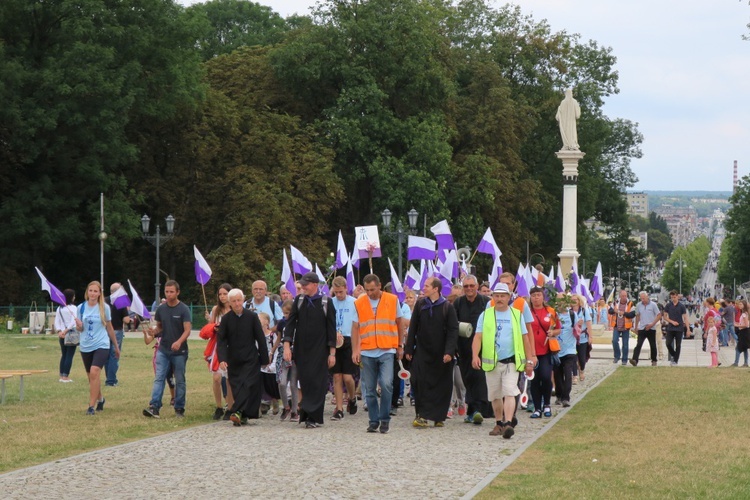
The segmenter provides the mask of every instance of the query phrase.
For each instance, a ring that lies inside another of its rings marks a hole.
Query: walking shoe
[[[397,416],[397,407],[391,407],[389,414],[391,416]]]
[[[490,432],[489,430],[489,435],[492,436],[497,436],[502,434],[505,426],[501,426],[496,424]]]
[[[530,413],[534,412],[535,410],[534,404],[531,402],[529,402],[526,407],[526,411]]]
[[[270,404],[267,402],[262,402],[260,408],[260,410],[262,415],[266,415],[268,412],[270,408]]]
[[[545,418],[550,418],[552,415],[551,408],[547,406],[548,407],[544,407],[544,409],[543,414]]]
[[[452,419],[454,415],[453,409],[451,408],[450,408],[447,413],[446,418],[448,419]]]
[[[299,415],[298,413],[292,412],[290,418],[290,422],[299,422]]]
[[[618,359],[614,359],[613,362],[613,364],[617,364],[619,361]]]
[[[559,405],[561,404],[561,400],[558,398],[557,397],[554,403],[555,405]]]
[[[578,377],[579,376],[573,376],[572,379],[572,385],[577,385],[579,380]]]
[[[286,420],[289,416],[291,412],[291,409],[289,408],[284,408],[280,416],[280,420],[282,421]]]
[[[90,416],[95,416],[96,414],[94,408],[95,407],[88,407],[87,411],[86,411],[85,415]]]
[[[627,364],[627,361],[622,361],[622,366],[627,366],[628,362]]]
[[[308,429],[313,429],[318,427],[319,425],[319,424],[315,422],[310,420],[306,420],[305,423],[305,428]]]
[[[471,415],[466,415],[463,421],[465,423],[473,423],[473,414]]]
[[[444,427],[444,422],[442,421],[437,421],[434,423],[434,427],[440,428]]]
[[[518,421],[515,415],[514,415],[510,423],[510,424],[514,429],[517,425],[518,423]]]
[[[638,362],[634,359],[630,359],[629,361],[631,365],[635,367],[636,365],[637,367]]]
[[[657,366],[657,362],[656,361],[652,361],[651,364],[652,368],[653,367]]]
[[[333,420],[341,420],[344,418],[344,414],[342,410],[335,410],[331,418]]]
[[[384,422],[386,421],[380,423],[380,433],[383,434],[387,434],[389,431],[389,422]]]
[[[105,398],[102,398],[102,400],[98,401],[96,407],[96,411],[103,411],[105,402],[106,402]]]
[[[415,401],[413,397],[410,397],[410,406],[415,406]]]
[[[224,412],[224,414],[222,418],[223,421],[230,421],[231,411],[230,413],[229,409],[225,409]]]
[[[466,406],[463,404],[459,404],[458,409],[458,415],[463,416],[467,415],[466,414]]]
[[[369,433],[373,433],[377,432],[380,424],[378,423],[380,422],[371,422],[368,426],[366,431]]]
[[[216,421],[220,420],[224,415],[224,411],[223,408],[217,407],[215,410],[215,411],[212,418]]]
[[[738,363],[733,363],[729,366],[732,367],[738,367]]]
[[[143,415],[147,417],[154,418],[160,418],[159,413],[159,409],[152,406],[149,406],[149,407],[143,410]]]
[[[184,408],[182,409],[175,409],[175,417],[180,418],[184,418],[185,416],[185,410]]]
[[[502,435],[504,439],[509,439],[513,436],[515,431],[513,427],[509,425],[507,425],[503,427],[502,431]]]
[[[472,416],[472,422],[476,425],[481,425],[483,421],[483,417],[481,413],[477,411]]]
[[[402,399],[400,396],[397,400],[397,407],[403,407],[404,405],[403,397]]]
[[[425,428],[429,426],[429,423],[424,418],[418,417],[413,421],[413,427],[418,428]]]
[[[347,412],[351,415],[352,415],[356,414],[358,410],[356,398],[352,398],[348,401],[347,406]]]
[[[563,408],[571,407],[570,406],[570,402],[567,400],[563,400],[562,403]]]
[[[242,417],[241,412],[237,411],[239,412],[232,413],[229,418],[233,423],[234,426],[241,426]]]
[[[535,410],[530,416],[530,418],[534,419],[538,419],[541,418],[542,414],[542,412],[538,410]]]
[[[748,367],[749,366],[748,363],[746,363],[741,366],[743,367]]]

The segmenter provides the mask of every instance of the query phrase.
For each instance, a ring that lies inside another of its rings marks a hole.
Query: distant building
[[[636,215],[648,219],[649,217],[649,212],[648,195],[644,192],[634,192],[625,194],[628,207],[628,213],[631,215]]]
[[[673,241],[676,246],[685,246],[694,240],[698,233],[698,215],[696,210],[692,206],[686,207],[675,207],[671,205],[663,205],[654,209],[654,212],[666,222]]]

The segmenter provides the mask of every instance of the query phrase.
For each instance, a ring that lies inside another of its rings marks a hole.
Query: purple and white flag
[[[454,276],[454,267],[457,267],[456,252],[454,250],[447,253],[446,258],[439,270],[439,277],[443,283],[442,294],[446,296],[450,295],[452,291],[452,279]]]
[[[199,284],[204,285],[209,281],[212,275],[212,271],[207,262],[195,245],[194,246],[195,265],[194,265],[196,280]]]
[[[290,244],[292,267],[294,273],[302,275],[312,271],[313,267],[311,262],[298,249]]]
[[[493,289],[496,284],[499,283],[499,278],[503,271],[501,260],[499,255],[494,260],[492,267],[491,272],[488,276],[488,280],[490,284],[490,289]]]
[[[353,271],[352,265],[352,261],[350,259],[346,265],[346,271],[347,291],[350,296],[353,292],[356,286],[356,283]]]
[[[349,256],[346,249],[341,230],[339,230],[335,265],[334,263],[334,268],[337,270],[345,267],[349,260]]]
[[[320,292],[324,295],[328,295],[330,290],[327,284],[327,281],[325,277],[319,268],[317,264],[315,264],[315,271],[318,276],[319,279],[321,284],[320,287]]]
[[[283,249],[283,257],[281,279],[282,283],[284,283],[285,288],[290,292],[293,297],[297,294],[296,286],[296,282],[294,274],[291,269],[287,257],[286,251],[287,250]]]
[[[438,250],[445,249],[449,250],[451,249],[455,249],[455,243],[448,224],[446,220],[442,220],[430,228],[436,239]]]
[[[391,274],[391,279],[392,291],[398,298],[399,302],[403,302],[405,298],[405,293],[401,283],[398,275],[394,268],[390,258],[388,258]]]
[[[558,263],[557,270],[557,275],[555,279],[555,289],[559,292],[564,293],[566,289],[564,277],[560,263]]]
[[[51,300],[56,303],[62,306],[66,306],[66,300],[64,294],[48,280],[36,266],[35,268],[41,280],[41,290],[48,292]]]
[[[554,282],[555,280],[554,265],[552,265],[550,269],[549,275],[547,277],[547,281],[545,282]]]
[[[603,284],[602,267],[600,262],[598,262],[595,273],[592,279],[590,289],[593,299],[597,302],[603,295]]]
[[[589,285],[590,281],[581,277],[579,287],[580,291],[580,295],[582,295],[586,300],[588,304],[591,304],[595,301],[589,289]]]
[[[122,285],[117,290],[110,295],[110,301],[113,306],[117,309],[121,309],[125,308],[130,307],[131,301],[126,291]]]
[[[502,253],[499,248],[493,236],[490,228],[488,227],[485,233],[479,243],[476,250],[477,252],[491,255],[494,262],[494,259],[502,255]]]
[[[434,260],[436,253],[436,241],[431,239],[422,237],[409,235],[408,237],[407,254],[407,260],[419,260],[423,259],[428,260]]]
[[[515,278],[517,283],[516,292],[517,296],[522,297],[527,297],[530,295],[528,286],[527,281],[525,276],[527,271],[525,267],[522,263],[519,263],[519,267]]]
[[[416,290],[415,285],[418,286],[421,281],[421,275],[419,271],[418,272],[412,264],[404,280],[404,289]]]
[[[130,307],[131,312],[135,313],[145,319],[151,319],[151,314],[145,306],[143,302],[135,289],[129,279],[128,283],[132,296],[132,303]]]
[[[580,288],[580,282],[577,270],[577,262],[574,258],[571,270],[570,279],[571,289],[571,293],[576,294],[581,293]]]

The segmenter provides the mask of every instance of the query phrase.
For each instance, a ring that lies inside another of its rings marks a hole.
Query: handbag
[[[559,340],[555,337],[549,337],[548,340],[548,347],[549,351],[553,353],[557,353],[560,351],[560,347]]]
[[[75,346],[79,345],[80,341],[80,332],[74,328],[66,331],[64,339],[64,345],[69,346]]]

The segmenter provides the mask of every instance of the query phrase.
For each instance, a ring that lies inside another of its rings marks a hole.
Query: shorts
[[[358,366],[354,364],[352,358],[352,352],[351,337],[344,337],[344,342],[342,346],[335,351],[336,357],[334,366],[330,370],[330,374],[339,374],[354,375]]]
[[[92,366],[103,368],[109,357],[110,349],[99,349],[89,352],[81,352],[82,359],[86,372],[89,373]]]
[[[498,363],[493,371],[485,372],[488,395],[488,400],[491,401],[510,396],[515,397],[521,393],[518,387],[519,373],[516,369],[515,363],[510,363]]]

